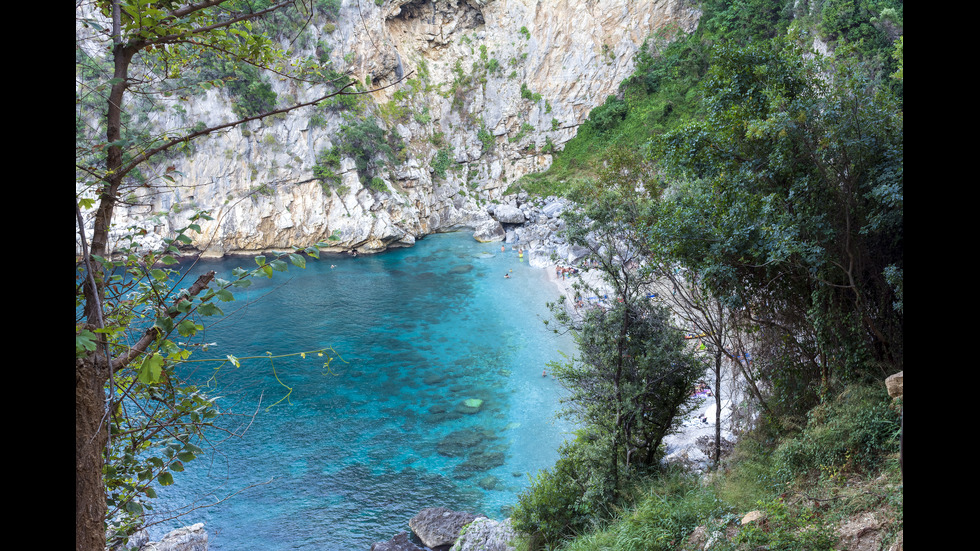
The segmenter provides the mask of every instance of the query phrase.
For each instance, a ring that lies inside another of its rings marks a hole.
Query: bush
[[[532,549],[554,546],[577,535],[592,529],[603,520],[613,517],[615,493],[608,467],[609,447],[606,439],[596,437],[584,430],[579,432],[575,440],[562,446],[559,451],[560,457],[553,469],[543,471],[533,478],[531,484],[518,498],[518,502],[511,516],[515,529],[529,536]]]
[[[777,498],[767,502],[759,502],[759,508],[764,511],[764,520],[747,524],[741,528],[734,540],[737,545],[747,545],[749,549],[769,549],[809,551],[832,551],[838,539],[820,514],[806,508],[791,508],[781,499]]]
[[[376,191],[384,191],[388,188],[383,182],[379,184],[374,180],[381,180],[377,176],[378,170],[385,161],[394,162],[397,156],[392,143],[400,150],[405,146],[397,135],[390,135],[381,128],[373,118],[367,117],[359,119],[350,119],[341,126],[337,140],[338,145],[321,151],[313,168],[314,176],[330,187],[340,182],[339,173],[341,157],[349,157],[354,160],[359,179],[363,185]]]
[[[787,441],[777,449],[774,458],[777,466],[781,467],[786,476],[797,478],[810,475],[821,475],[832,480],[838,479],[849,472],[867,472],[881,469],[885,457],[898,451],[899,416],[890,406],[890,401],[884,388],[880,386],[851,386],[834,399],[814,408],[809,412],[807,426],[797,437]]]
[[[531,484],[518,498],[518,502],[511,515],[513,525],[516,530],[531,537],[531,548],[551,547],[589,527],[590,509],[583,499],[584,489],[578,481],[580,474],[572,459],[563,457],[556,462],[553,469],[542,471],[532,479]]]
[[[678,542],[684,541],[696,527],[707,524],[710,519],[725,516],[729,514],[709,486],[702,486],[696,477],[679,471],[663,473],[645,484],[646,488],[639,490],[635,507],[621,515],[619,519],[602,530],[575,540],[563,550],[568,551],[617,550],[668,551],[678,549]]]
[[[433,170],[433,173],[436,178],[443,179],[446,177],[447,171],[451,164],[452,160],[452,146],[448,146],[438,150],[430,164]]]

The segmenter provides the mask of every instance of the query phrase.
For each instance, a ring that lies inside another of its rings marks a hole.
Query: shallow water
[[[209,353],[218,357],[278,355],[331,347],[329,368],[318,356],[244,360],[240,368],[199,364],[189,376],[203,381],[213,375],[212,390],[223,410],[255,415],[233,419],[234,423],[252,422],[244,437],[218,442],[214,453],[189,463],[184,473],[177,473],[175,485],[161,490],[158,507],[224,501],[152,529],[154,538],[175,527],[204,521],[212,550],[363,549],[408,528],[407,521],[422,508],[438,506],[504,518],[532,474],[553,464],[570,427],[554,417],[562,391],[552,378],[541,376],[546,364],[574,350],[570,338],[553,334],[542,321],[550,318],[545,303],[558,295],[545,270],[531,268],[510,249],[501,254],[500,244],[479,244],[467,233],[431,235],[410,248],[368,256],[327,256],[237,294],[236,302],[222,305],[228,317],[208,330],[204,340],[216,343]],[[245,259],[209,263],[206,268],[227,274],[234,265],[248,265]]]

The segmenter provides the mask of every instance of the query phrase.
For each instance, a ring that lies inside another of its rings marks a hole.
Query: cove
[[[157,490],[156,514],[178,507],[211,505],[150,529],[153,540],[176,527],[204,521],[212,550],[366,549],[408,528],[407,521],[423,508],[439,506],[504,519],[533,474],[554,464],[559,446],[572,427],[555,416],[563,390],[550,376],[541,376],[545,365],[575,351],[571,336],[554,334],[543,321],[551,318],[545,303],[558,297],[558,289],[548,278],[548,270],[532,268],[508,245],[476,242],[468,232],[430,235],[412,247],[368,256],[327,255],[236,293],[236,302],[221,304],[226,316],[205,331],[204,340],[214,344],[194,357],[275,356],[323,348],[331,359],[316,356],[245,360],[239,368],[202,363],[182,367],[185,376],[208,389],[223,411],[242,415],[221,419],[225,427],[250,426],[241,439],[215,434],[214,448],[175,475],[175,485]],[[213,269],[227,277],[235,266],[248,266],[251,259],[237,258],[203,263],[194,270]]]

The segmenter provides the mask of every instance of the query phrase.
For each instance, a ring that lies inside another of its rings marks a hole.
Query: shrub
[[[447,171],[452,161],[452,147],[448,146],[437,151],[431,162],[431,166],[435,177],[442,179],[446,177]]]
[[[511,515],[513,525],[516,530],[530,536],[531,547],[552,546],[588,528],[592,517],[590,509],[584,499],[584,487],[579,481],[581,474],[573,459],[566,457],[561,457],[552,469],[542,471],[531,480],[531,484],[518,498],[518,502]]]
[[[645,484],[643,489],[637,490],[637,504],[604,529],[576,539],[563,549],[567,551],[619,550],[669,551],[679,548],[677,543],[685,540],[696,527],[709,524],[709,519],[725,517],[729,514],[709,486],[701,485],[697,478],[679,471],[663,473]]]
[[[820,474],[833,480],[848,472],[870,471],[880,469],[885,457],[898,451],[898,441],[897,436],[900,426],[898,414],[891,409],[886,391],[880,386],[850,386],[834,399],[814,408],[809,412],[806,428],[795,438],[788,440],[776,450],[774,460],[788,478]]]
[[[481,120],[481,125],[478,131],[477,136],[480,142],[482,143],[481,152],[491,152],[494,148],[496,142],[494,136],[487,128],[485,124]]]
[[[765,512],[764,520],[744,525],[734,539],[736,544],[745,545],[750,549],[776,549],[788,551],[796,550],[805,551],[832,551],[837,539],[831,528],[827,526],[821,515],[805,507],[790,507],[780,497],[770,501],[758,503],[759,507]]]

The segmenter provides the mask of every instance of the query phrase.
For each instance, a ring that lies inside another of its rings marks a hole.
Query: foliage
[[[776,451],[774,459],[780,472],[791,481],[796,478],[819,475],[837,482],[843,482],[847,476],[857,473],[876,472],[881,469],[886,458],[898,452],[899,415],[889,406],[890,398],[881,386],[856,386],[849,387],[835,398],[810,410],[806,427],[799,435],[786,441]]]
[[[480,122],[480,126],[477,132],[477,139],[482,143],[481,150],[482,153],[489,153],[494,150],[496,143],[495,137],[486,126],[485,122],[481,118]]]
[[[522,188],[539,195],[566,194],[574,181],[586,181],[596,176],[592,168],[600,165],[604,157],[617,150],[643,151],[650,139],[672,128],[692,113],[695,100],[691,92],[694,85],[704,72],[706,64],[702,47],[694,37],[686,37],[668,29],[647,41],[637,58],[637,67],[633,75],[621,85],[622,97],[612,95],[602,104],[593,109],[589,116],[578,129],[575,137],[564,144],[562,150],[555,155],[551,167],[543,173],[525,176],[519,184]]]
[[[774,41],[744,48],[718,47],[705,86],[706,119],[664,136],[659,151],[674,174],[696,181],[679,193],[694,205],[680,227],[665,228],[655,239],[672,247],[676,260],[701,274],[712,291],[731,306],[745,308],[760,329],[757,355],[769,365],[758,365],[786,406],[805,412],[820,396],[801,397],[819,381],[825,391],[833,378],[852,381],[883,365],[889,373],[902,367],[902,314],[894,308],[896,287],[885,277],[888,266],[902,269],[902,224],[903,154],[902,119],[893,96],[870,81],[860,65],[842,59],[829,63],[808,58],[793,43]]]
[[[576,137],[566,144],[547,173],[523,178],[520,186],[545,196],[559,191],[577,201],[582,209],[566,217],[570,242],[593,250],[586,263],[600,266],[615,292],[635,286],[646,274],[621,267],[661,261],[663,269],[678,269],[730,317],[752,359],[741,364],[765,413],[752,433],[742,434],[737,451],[713,486],[657,495],[628,507],[630,483],[663,479],[656,470],[624,469],[623,449],[641,450],[641,444],[624,445],[623,409],[608,397],[629,398],[608,388],[618,375],[589,368],[614,363],[635,344],[620,345],[615,330],[644,300],[610,302],[608,310],[580,312],[561,304],[556,315],[563,328],[576,312],[580,356],[551,371],[570,386],[569,402],[588,428],[560,458],[568,483],[543,476],[522,499],[523,529],[536,545],[556,545],[579,533],[567,549],[676,549],[696,524],[710,527],[714,548],[832,549],[837,543],[827,505],[791,498],[790,490],[817,480],[816,493],[832,493],[831,510],[841,517],[870,500],[897,512],[901,527],[901,488],[887,487],[873,494],[849,487],[862,477],[893,476],[899,420],[880,388],[863,386],[903,367],[903,181],[902,48],[900,3],[847,1],[798,4],[749,0],[742,2],[704,2],[700,27],[693,35],[651,37],[638,59],[636,71],[580,126]],[[829,20],[839,27],[836,54],[822,59],[804,48],[808,30],[822,27],[826,39]],[[768,514],[764,521],[734,530],[732,512],[759,507]],[[603,240],[603,231],[613,228],[615,239]],[[700,506],[677,505],[683,497]],[[530,504],[540,504],[537,518]]]
[[[564,444],[559,451],[560,457],[553,468],[541,471],[530,480],[530,484],[519,496],[510,518],[516,530],[529,536],[532,548],[552,547],[564,540],[590,529],[597,515],[597,507],[608,498],[601,489],[609,486],[596,478],[596,474],[581,456],[582,452],[594,450],[593,446],[587,443],[588,435],[580,434],[573,442]],[[603,499],[596,500],[597,492]]]
[[[529,100],[533,102],[538,102],[542,97],[540,93],[533,92],[527,87],[526,83],[521,83],[521,98]]]
[[[396,158],[396,148],[401,149],[404,145],[397,134],[385,132],[373,117],[348,117],[341,126],[336,140],[337,145],[321,150],[317,157],[317,161],[313,168],[314,176],[330,187],[340,184],[340,162],[343,157],[353,158],[359,179],[364,186],[381,192],[388,188],[384,185],[378,185],[375,180],[379,178],[380,170],[385,162],[394,162]]]
[[[580,207],[565,213],[567,242],[590,250],[586,262],[599,268],[611,293],[576,282],[575,290],[583,296],[583,304],[576,306],[574,318],[563,302],[551,306],[559,327],[576,329],[577,356],[551,367],[552,375],[568,389],[565,414],[574,417],[584,428],[573,446],[564,447],[560,461],[563,479],[543,474],[521,500],[519,526],[549,546],[608,517],[626,494],[631,483],[659,469],[662,439],[676,429],[693,385],[703,371],[703,365],[686,350],[682,332],[671,325],[668,310],[653,301],[646,290],[649,281],[639,268],[638,255],[643,236],[639,230],[654,203],[636,188],[649,176],[636,155],[627,155],[610,161],[597,184],[578,187],[570,196],[576,199]]]
[[[276,99],[262,74],[267,69],[289,79],[310,75],[309,66],[294,68],[286,62],[286,54],[269,35],[252,26],[264,18],[296,20],[298,14],[282,12],[308,7],[291,1],[251,3],[222,1],[186,4],[167,1],[101,0],[76,6],[76,236],[76,549],[104,549],[108,532],[122,538],[138,528],[154,494],[152,484],[170,484],[185,463],[200,454],[199,439],[216,412],[212,399],[176,376],[175,365],[188,360],[194,349],[193,339],[203,328],[202,318],[221,315],[220,303],[232,300],[231,288],[294,265],[304,266],[306,255],[316,255],[320,244],[270,259],[259,257],[254,270],[237,272],[231,281],[219,280],[210,272],[183,289],[182,274],[170,268],[191,243],[206,215],[191,215],[189,224],[169,237],[163,250],[149,250],[141,243],[145,228],[113,228],[114,212],[120,202],[140,199],[135,192],[178,183],[173,167],[156,170],[153,165],[179,152],[196,138],[319,102],[344,89],[334,87],[309,103],[287,105],[272,112]],[[149,116],[161,99],[226,85],[237,100],[234,111],[239,118],[211,126],[155,127]]]
[[[837,542],[837,538],[819,512],[803,507],[790,507],[783,499],[777,498],[772,500],[758,503],[759,510],[764,514],[763,520],[751,523],[741,529],[734,540],[734,544],[756,548],[808,551],[833,551]]]
[[[782,3],[769,0],[744,0],[736,2],[721,0],[707,0],[702,3],[703,15],[699,25],[699,32],[711,43],[726,43],[743,45],[748,43],[764,41],[785,34],[790,21],[795,14],[791,11],[793,7],[791,3]]]
[[[431,166],[433,170],[433,174],[436,178],[443,179],[446,177],[448,168],[449,168],[452,162],[452,146],[448,146],[438,149],[431,162]]]
[[[273,272],[287,270],[287,262],[299,267],[305,267],[305,254],[317,258],[319,247],[311,247],[269,260],[259,256],[255,269],[238,271],[232,281],[216,280],[216,288],[203,288],[177,293],[173,304],[160,302],[172,295],[183,274],[173,267],[180,252],[179,246],[190,242],[189,232],[201,230],[195,220],[209,220],[206,215],[198,214],[191,219],[196,222],[178,232],[163,251],[140,251],[136,242],[117,248],[118,260],[98,258],[108,279],[107,294],[104,301],[107,324],[101,328],[76,334],[76,359],[85,357],[103,347],[110,356],[124,354],[131,350],[129,344],[153,335],[153,346],[126,369],[120,369],[108,383],[110,393],[108,426],[109,440],[103,476],[108,514],[112,524],[111,537],[123,541],[144,519],[144,515],[153,510],[154,485],[167,486],[174,483],[174,474],[183,471],[184,464],[204,453],[200,446],[219,411],[212,399],[199,388],[180,379],[174,370],[182,363],[187,362],[196,348],[192,343],[196,335],[204,329],[203,319],[223,315],[221,303],[234,301],[232,288],[248,286],[253,276],[272,277]],[[76,307],[83,305],[81,287],[87,273],[79,265],[76,288]]]
[[[614,521],[592,533],[576,538],[562,549],[566,551],[608,550],[669,551],[679,548],[679,542],[685,541],[696,527],[706,524],[710,519],[725,516],[728,508],[717,498],[712,488],[703,486],[693,477],[686,473],[666,471],[655,479],[639,485],[632,498],[636,503],[622,512]]]

